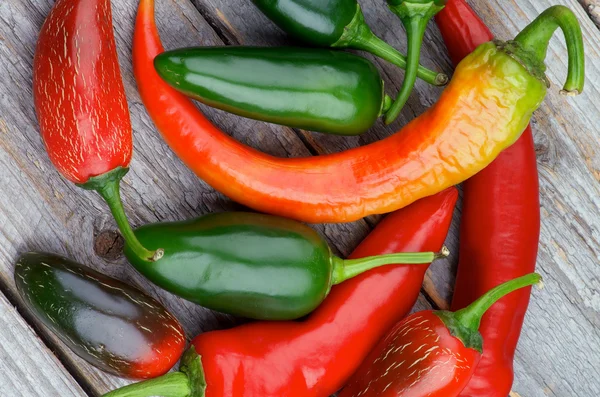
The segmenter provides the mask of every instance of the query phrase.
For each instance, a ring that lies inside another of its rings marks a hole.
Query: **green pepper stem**
[[[406,30],[408,42],[407,67],[403,83],[396,100],[385,116],[385,123],[389,125],[398,117],[402,109],[406,104],[414,88],[417,77],[421,51],[425,31],[430,20],[439,12],[444,8],[444,5],[439,5],[432,1],[424,3],[417,3],[406,1],[401,1],[400,4],[394,4],[398,2],[391,0],[388,2],[390,8],[401,20]]]
[[[382,103],[382,108],[380,114],[380,116],[387,113],[388,110],[390,109],[394,102],[393,98],[386,94]]]
[[[103,395],[103,397],[150,397],[154,396],[169,397],[188,397],[191,393],[191,389],[189,383],[188,376],[181,372],[172,372],[157,378],[129,385]]]
[[[184,354],[181,360],[180,367],[180,372],[175,372],[169,373],[157,378],[136,383],[126,386],[105,394],[101,397],[150,397],[154,396],[169,397],[205,397],[206,383],[200,355],[196,351],[193,344]]]
[[[404,70],[407,70],[407,58],[397,50],[371,32],[369,31],[370,34],[365,34],[358,37],[353,41],[352,46],[353,48],[365,51],[377,56],[391,63]],[[432,85],[439,86],[443,86],[447,84],[449,80],[449,77],[443,73],[433,71],[418,64],[417,77]]]
[[[581,28],[576,16],[570,9],[564,6],[554,6],[547,9],[522,31],[514,40],[531,53],[539,63],[543,64],[546,57],[550,39],[558,28],[562,30],[564,34],[567,46],[568,54],[568,73],[566,82],[561,93],[567,95],[578,95],[583,91],[585,80],[585,65],[584,46]]]
[[[336,285],[359,275],[365,272],[378,267],[394,264],[429,264],[435,260],[447,257],[450,253],[445,245],[439,253],[430,252],[416,253],[399,253],[368,257],[356,259],[350,259],[344,260],[337,257],[333,257],[333,262],[332,285]]]
[[[525,276],[511,280],[492,289],[478,299],[469,306],[454,313],[454,317],[458,323],[470,330],[474,331],[478,331],[482,318],[486,311],[498,301],[505,296],[519,289],[536,284],[541,281],[541,276],[536,273],[532,273]]]
[[[120,183],[124,175],[128,172],[128,168],[119,167],[114,170],[99,176],[91,178],[87,183],[78,185],[87,190],[94,190],[98,192],[107,203],[111,211],[119,229],[130,249],[140,258],[147,261],[156,261],[163,257],[165,251],[161,249],[154,251],[147,250],[139,241],[135,235],[129,223],[124,210],[120,194]]]

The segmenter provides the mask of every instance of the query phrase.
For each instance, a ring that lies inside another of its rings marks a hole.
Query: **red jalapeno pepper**
[[[132,134],[129,112],[119,66],[113,30],[110,0],[57,0],[40,31],[34,60],[33,73],[33,93],[41,134],[51,161],[63,176],[84,189],[95,190],[106,200],[125,239],[141,258],[152,260],[160,258],[162,251],[148,251],[138,242],[127,220],[120,197],[119,182],[127,172],[132,155]]]
[[[494,288],[467,307],[456,312],[442,311],[426,311],[415,313],[397,324],[394,328],[375,348],[339,395],[341,397],[456,397],[468,383],[485,347],[478,329],[483,315],[500,298],[516,290],[539,282],[541,277],[534,273],[510,281]]]

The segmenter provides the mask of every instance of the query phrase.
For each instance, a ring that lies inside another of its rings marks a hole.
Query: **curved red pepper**
[[[302,322],[256,322],[228,330],[203,333],[192,341],[201,360],[206,381],[205,397],[241,397],[250,396],[273,397],[327,397],[341,388],[374,346],[396,322],[410,311],[419,293],[427,266],[392,266],[375,269],[332,288],[331,293],[320,307]],[[452,215],[458,194],[454,187],[438,194],[421,200],[386,217],[350,256],[354,258],[403,251],[435,250],[441,248],[452,220]],[[173,397],[202,396],[201,392],[193,393],[187,377],[180,374],[185,380],[157,380],[134,385],[110,393],[105,397],[135,397],[159,395],[161,390],[170,390]],[[181,387],[180,395],[173,393],[177,386]],[[193,380],[193,371],[188,371],[186,376]]]
[[[531,128],[529,126],[520,139],[512,146],[499,155],[495,161],[481,172],[464,183],[464,200],[460,236],[460,260],[452,308],[458,309],[466,306],[487,290],[511,279],[533,272],[535,268],[540,230],[539,186],[535,151]],[[504,298],[484,315],[480,331],[484,339],[484,353],[473,377],[465,390],[461,393],[461,397],[506,397],[511,389],[513,381],[513,359],[529,300],[530,288],[526,288]],[[464,0],[450,0],[443,11],[436,18],[452,59],[456,64],[480,44],[488,41],[494,36]]]
[[[119,190],[119,182],[127,172],[132,156],[132,131],[128,107],[119,66],[113,30],[110,0],[58,0],[43,24],[39,37],[35,54],[33,70],[33,95],[42,137],[51,161],[63,176],[83,188],[98,191],[107,202],[124,237],[137,255],[146,260],[155,260],[161,257],[163,251],[150,252],[140,245],[130,227],[122,206]]]
[[[377,142],[340,153],[302,158],[279,158],[265,154],[240,143],[215,127],[201,114],[192,102],[162,81],[152,66],[154,58],[163,51],[154,19],[154,0],[140,0],[133,46],[134,72],[142,100],[164,139],[178,156],[200,177],[216,189],[236,201],[257,210],[308,222],[348,222],[372,214],[387,213],[461,182],[483,169],[503,150],[519,137],[533,110],[539,106],[546,91],[542,69],[542,53],[550,37],[538,37],[541,32],[555,32],[544,25],[548,22],[556,29],[556,14],[565,14],[561,21],[569,33],[569,71],[565,91],[575,95],[583,89],[583,43],[579,26],[573,14],[565,8],[553,8],[518,38],[534,42],[525,47],[517,40],[510,49],[490,43],[462,64],[437,103],[394,135]],[[529,65],[531,73],[518,64],[539,61],[539,68]],[[523,54],[517,63],[511,59],[517,52]],[[506,66],[513,70],[500,71]]]

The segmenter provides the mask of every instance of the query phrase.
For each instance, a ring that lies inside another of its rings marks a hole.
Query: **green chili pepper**
[[[245,117],[308,130],[343,135],[356,135],[366,132],[390,105],[392,100],[384,94],[384,84],[376,67],[367,59],[348,53],[323,49],[239,47],[200,47],[170,51],[156,57],[155,66],[160,76],[175,89],[208,105]]]
[[[388,4],[390,8],[401,20],[406,30],[408,41],[408,45],[407,66],[404,80],[402,86],[394,103],[385,116],[385,123],[390,124],[396,119],[405,105],[414,87],[418,73],[421,48],[425,31],[428,23],[434,16],[442,10],[447,2],[447,0],[388,0]]]
[[[283,218],[253,213],[222,213],[208,215],[189,222],[156,224],[140,227],[135,233],[142,243],[150,247],[160,246],[165,249],[164,257],[156,262],[149,262],[137,256],[126,245],[125,254],[137,270],[155,284],[183,298],[218,311],[256,319],[275,320],[285,320],[296,319],[309,313],[319,306],[328,294],[332,286],[379,266],[402,263],[425,264],[448,254],[445,248],[441,254],[427,253],[414,253],[394,254],[350,260],[343,260],[333,255],[327,243],[312,229],[300,223]]]
[[[134,379],[146,379],[159,376],[169,371],[177,362],[183,351],[186,340],[180,323],[157,301],[125,283],[108,277],[94,270],[57,255],[42,253],[25,253],[16,262],[14,280],[19,294],[32,314],[38,319],[78,355],[91,364],[103,370],[119,376]]]
[[[257,7],[283,30],[298,39],[313,45],[342,48],[352,48],[367,51],[394,64],[403,69],[407,67],[406,57],[374,34],[366,23],[360,6],[356,0],[252,0]],[[448,82],[448,78],[445,74],[434,72],[423,67],[418,67],[418,77],[431,84],[438,85],[444,85]]]

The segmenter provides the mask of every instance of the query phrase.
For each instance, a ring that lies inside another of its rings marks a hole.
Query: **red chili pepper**
[[[191,351],[183,361],[185,373],[127,387],[106,395],[112,397],[126,396],[133,397],[159,395],[166,390],[177,390],[173,397],[204,396],[202,380],[194,374],[203,367],[206,380],[206,397],[235,397],[250,396],[273,397],[326,397],[339,390],[379,340],[396,322],[410,311],[419,293],[426,267],[422,266],[390,266],[373,270],[332,288],[331,293],[320,307],[302,322],[256,322],[229,330],[204,333],[193,340],[196,353]],[[451,188],[439,194],[419,201],[385,218],[352,254],[352,258],[406,251],[436,250],[442,246],[449,228],[457,196],[456,188]]]
[[[464,183],[464,199],[460,235],[460,258],[452,308],[459,309],[474,301],[483,292],[508,280],[533,272],[535,268],[540,231],[539,185],[535,150],[531,128],[529,126],[518,141],[499,156],[493,163],[478,174]],[[510,392],[513,381],[513,359],[529,301],[530,289],[524,289],[504,298],[484,316],[480,330],[485,342],[485,351],[474,375],[461,397],[506,397]],[[489,41],[493,36],[486,26],[463,0],[450,0],[445,8],[436,19],[453,61],[457,63],[481,43]]]
[[[546,92],[546,81],[543,61],[550,36],[558,27],[565,30],[569,52],[569,72],[564,92],[574,94],[581,92],[584,82],[583,41],[579,24],[574,14],[565,7],[553,7],[546,11],[510,43],[490,43],[476,51],[461,64],[439,101],[431,108],[395,134],[381,141],[340,153],[302,158],[277,158],[243,145],[211,124],[190,101],[165,83],[154,69],[153,60],[163,49],[154,19],[154,0],[141,0],[135,29],[133,51],[134,72],[142,100],[161,134],[177,155],[203,180],[232,199],[257,210],[309,222],[348,222],[370,215],[390,212],[463,181],[480,171],[520,136],[533,112],[541,103]]]
[[[464,389],[471,377],[480,358],[482,350],[482,338],[478,330],[483,314],[500,298],[516,290],[539,282],[540,278],[538,274],[533,273],[505,283],[489,291],[468,307],[455,312],[443,311],[425,311],[413,314],[402,321],[384,338],[370,354],[344,390],[340,393],[339,397],[456,397]]]
[[[125,238],[142,258],[158,258],[161,254],[145,250],[137,241],[127,221],[120,198],[119,182],[127,172],[132,155],[132,135],[130,117],[119,67],[113,31],[110,0],[58,0],[55,4],[41,29],[36,50],[33,69],[33,94],[42,137],[51,161],[64,177],[86,189],[97,190],[108,203]]]

